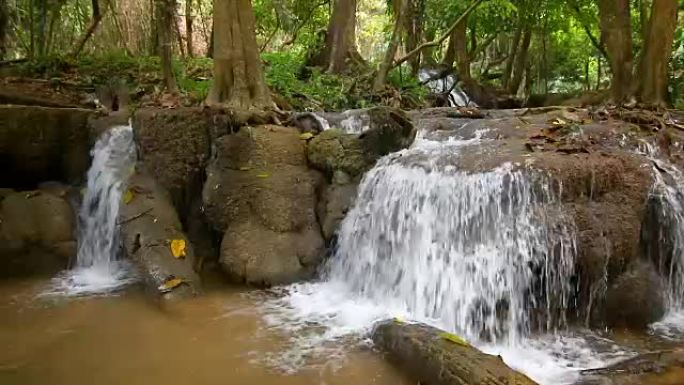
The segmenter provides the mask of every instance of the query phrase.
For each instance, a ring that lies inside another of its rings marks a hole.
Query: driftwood
[[[410,324],[395,320],[384,322],[376,326],[372,336],[375,343],[388,352],[393,361],[400,367],[406,370],[424,385],[532,385],[536,383],[524,375],[515,371],[507,366],[500,357],[485,354],[456,336],[427,325],[418,323]]]

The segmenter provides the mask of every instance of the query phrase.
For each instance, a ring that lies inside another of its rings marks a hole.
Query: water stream
[[[546,176],[508,163],[487,172],[469,172],[457,169],[454,160],[463,151],[482,151],[485,141],[478,132],[470,136],[439,141],[420,136],[411,148],[385,157],[362,178],[356,203],[340,227],[336,251],[323,270],[321,282],[283,287],[281,297],[266,303],[266,320],[296,334],[292,347],[304,357],[326,349],[330,342],[367,336],[375,321],[392,317],[428,323],[461,335],[486,352],[501,355],[509,365],[526,373],[540,383],[555,384],[575,381],[580,369],[596,367],[629,354],[612,342],[587,332],[577,333],[568,331],[565,316],[572,294],[576,250],[574,223],[562,215],[558,201],[561,186],[553,186]]]
[[[65,272],[54,280],[55,286],[51,292],[69,295],[80,295],[111,292],[135,280],[134,273],[126,261],[120,260],[119,242],[117,220],[126,181],[134,166],[136,157],[132,128],[128,125],[114,127],[103,133],[97,141],[91,151],[92,163],[87,175],[87,183],[78,215],[79,223],[78,248],[76,262],[72,269]]]

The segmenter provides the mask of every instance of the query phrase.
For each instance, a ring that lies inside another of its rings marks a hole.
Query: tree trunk
[[[405,14],[403,17],[404,31],[404,47],[406,52],[409,52],[415,49],[421,41],[422,37],[424,6],[424,0],[407,0],[408,2]],[[413,75],[417,74],[420,66],[421,59],[421,55],[419,54],[409,60],[409,64]]]
[[[523,25],[522,17],[519,22],[519,26],[515,31],[513,36],[512,43],[510,48],[509,55],[506,62],[502,76],[502,85],[504,89],[508,89],[510,83],[516,56],[522,35]]]
[[[207,57],[209,58],[213,58],[214,56],[214,46],[215,30],[213,25],[212,25],[207,52]]]
[[[214,0],[214,82],[206,100],[206,104],[212,106],[228,106],[238,108],[264,108],[272,105],[270,95],[264,79],[256,41],[255,28],[255,19],[250,0]]]
[[[185,16],[186,32],[186,48],[188,57],[194,57],[193,31],[193,25],[192,4],[193,4],[192,0],[186,0]]]
[[[356,60],[360,57],[355,45],[356,9],[356,0],[336,0],[334,6],[333,11],[327,31],[325,42],[320,52],[315,55],[310,64],[321,66],[329,73],[342,73],[347,69],[348,59]]]
[[[599,0],[599,9],[602,40],[606,44],[606,48],[609,58],[609,62],[612,74],[611,90],[613,101],[619,104],[624,102],[631,96],[632,88],[633,46],[632,44],[630,12],[630,4],[629,0]]]
[[[521,84],[527,64],[527,59],[530,45],[531,43],[532,31],[528,26],[523,33],[521,45],[517,54],[513,69],[513,73],[509,85],[508,92],[511,94],[517,94]]]
[[[395,21],[390,41],[387,49],[385,53],[384,59],[379,68],[378,73],[374,81],[373,88],[375,92],[381,91],[386,82],[387,76],[391,68],[400,42],[401,30],[407,10],[409,6],[408,3],[412,0],[394,0],[395,7],[394,11],[395,17]]]
[[[7,0],[0,0],[0,60],[3,60],[7,51],[7,41],[8,43],[7,34],[7,27],[9,23],[9,11],[8,7]]]
[[[92,0],[92,18],[90,24],[84,33],[79,39],[71,52],[70,56],[77,57],[81,52],[85,46],[87,42],[94,33],[98,26],[102,18],[99,6],[99,0]]]
[[[173,42],[175,17],[174,16],[175,12],[176,0],[157,0],[156,8],[158,25],[157,29],[159,36],[159,51],[161,58],[161,63],[165,88],[167,92],[173,93],[177,93],[177,86],[174,72],[173,71]]]
[[[640,81],[638,95],[642,102],[659,106],[668,106],[668,68],[672,53],[672,46],[677,22],[678,0],[655,0],[653,3],[648,29],[640,65]]]

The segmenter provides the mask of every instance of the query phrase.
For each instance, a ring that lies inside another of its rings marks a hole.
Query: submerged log
[[[421,384],[430,385],[534,385],[534,381],[508,367],[500,357],[486,354],[482,352],[453,335],[424,324],[411,324],[395,321],[386,321],[376,326],[372,338],[381,347],[389,353],[392,360],[418,378]]]

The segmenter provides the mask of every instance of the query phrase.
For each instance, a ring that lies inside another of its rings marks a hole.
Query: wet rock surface
[[[424,324],[410,324],[394,321],[385,321],[375,327],[372,337],[374,342],[389,354],[391,360],[408,373],[416,377],[421,384],[432,385],[531,385],[536,383],[526,376],[513,370],[506,365],[500,357],[485,354],[469,344],[451,341],[443,331]]]
[[[194,250],[183,230],[180,220],[171,201],[170,194],[151,177],[143,173],[133,174],[128,183],[128,190],[131,197],[128,203],[123,203],[120,209],[119,220],[124,248],[127,257],[137,263],[143,274],[143,279],[149,291],[161,295],[165,298],[175,298],[195,295],[200,290],[200,279],[194,270],[195,262]],[[175,256],[172,249],[172,241],[182,241],[182,252]],[[171,281],[176,279],[181,281]]]
[[[275,126],[258,126],[254,127],[243,127],[237,134],[222,136],[215,141],[216,153],[207,168],[207,177],[203,191],[204,212],[214,229],[224,234],[221,245],[220,262],[226,272],[235,280],[258,285],[268,285],[291,282],[310,276],[323,256],[324,245],[315,213],[317,194],[323,178],[317,171],[309,169],[306,158],[306,141],[300,139],[298,131],[294,128]]]
[[[76,253],[76,239],[75,234],[76,220],[74,211],[68,200],[67,192],[56,189],[51,192],[38,190],[16,192],[9,190],[4,190],[0,197],[0,262],[2,266],[0,276],[7,276],[53,272],[58,271],[67,267],[70,259],[74,258]]]
[[[80,182],[89,166],[90,139],[89,134],[88,119],[93,114],[92,110],[72,108],[56,108],[29,106],[0,105],[0,162],[3,166],[4,175],[1,183],[3,187],[26,188],[33,188],[42,181],[51,180],[66,182]]]

